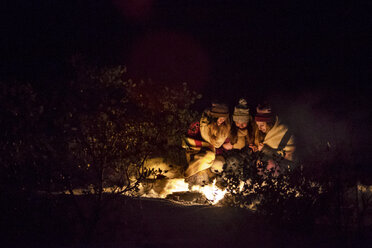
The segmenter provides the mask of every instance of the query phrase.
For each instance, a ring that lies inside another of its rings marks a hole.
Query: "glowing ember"
[[[223,199],[227,191],[226,189],[222,190],[217,187],[216,184],[216,179],[214,179],[213,183],[208,185],[202,186],[204,187],[196,185],[192,187],[192,191],[197,191],[203,193],[208,200],[212,202],[212,204],[216,204],[217,203],[222,199]]]

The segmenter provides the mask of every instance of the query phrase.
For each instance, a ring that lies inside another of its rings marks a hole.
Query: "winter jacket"
[[[187,132],[187,134],[184,138],[182,142],[182,147],[188,151],[196,152],[200,151],[203,147],[213,150],[214,150],[214,147],[209,143],[202,139],[200,128],[200,123],[201,122],[198,121],[191,123]]]
[[[189,177],[201,171],[212,167],[216,157],[216,148],[220,147],[224,142],[228,135],[228,131],[225,137],[219,137],[214,141],[210,138],[209,131],[208,120],[206,115],[204,115],[199,122],[195,122],[191,124],[187,132],[186,136],[183,140],[182,147],[186,149],[186,155],[187,161],[189,165],[185,173],[185,177]]]
[[[241,130],[242,129],[238,129],[237,136],[237,141],[234,145],[233,143],[233,149],[241,149],[248,145],[248,131],[247,129]]]
[[[278,155],[292,162],[293,158],[293,154],[295,150],[295,144],[294,137],[288,129],[288,127],[281,123],[278,117],[276,115],[276,120],[274,125],[269,131],[266,135],[263,142],[264,146],[262,151],[265,155],[270,156]]]
[[[200,130],[201,136],[203,139],[204,140],[212,145],[216,148],[217,148],[221,147],[224,143],[228,136],[229,132],[226,133],[226,135],[222,135],[218,137],[214,140],[210,137],[210,133],[209,126],[208,127],[209,121],[207,115],[203,115],[200,121]]]

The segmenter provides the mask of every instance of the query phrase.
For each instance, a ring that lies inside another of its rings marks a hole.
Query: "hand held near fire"
[[[233,145],[229,142],[228,143],[224,143],[223,146],[224,149],[229,150],[233,149]]]
[[[259,143],[258,148],[257,146],[258,151],[262,151],[262,150],[264,146],[264,144],[263,143]]]
[[[253,152],[257,152],[258,151],[258,147],[252,144],[251,145],[250,143],[249,148],[251,148]]]

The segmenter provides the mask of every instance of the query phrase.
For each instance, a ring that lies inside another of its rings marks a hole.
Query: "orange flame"
[[[213,205],[218,203],[222,199],[223,199],[227,191],[226,189],[224,190],[219,189],[216,185],[216,179],[210,184],[203,186],[195,185],[191,187],[191,191],[189,188],[189,184],[185,182],[184,178],[176,178],[172,179],[168,179],[166,184],[161,192],[156,192],[155,190],[151,190],[146,193],[144,193],[140,196],[145,197],[162,198],[166,198],[166,196],[176,192],[198,192],[203,194]],[[140,187],[141,188],[142,184]]]

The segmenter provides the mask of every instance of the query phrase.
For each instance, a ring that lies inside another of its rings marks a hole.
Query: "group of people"
[[[293,161],[295,148],[294,137],[286,125],[279,120],[278,116],[273,113],[270,106],[266,104],[259,104],[253,117],[245,99],[240,99],[231,116],[227,104],[217,103],[212,103],[210,107],[204,111],[200,120],[191,124],[183,141],[183,147],[186,151],[186,157],[188,164],[185,174],[186,181],[194,180],[198,178],[204,182],[208,182],[209,179],[222,172],[225,163],[227,151],[235,149],[260,155],[260,165],[264,164],[264,167],[258,168],[258,173],[262,174],[266,171],[271,171],[274,175],[278,175]]]

